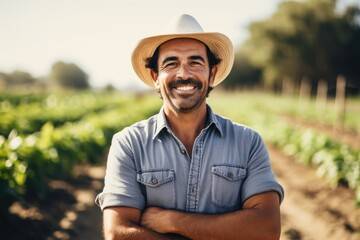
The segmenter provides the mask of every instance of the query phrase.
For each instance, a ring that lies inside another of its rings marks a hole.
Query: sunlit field
[[[116,92],[85,92],[79,93],[45,94],[2,94],[0,101],[0,193],[2,222],[21,225],[35,237],[52,236],[56,239],[70,239],[81,233],[81,224],[97,219],[98,226],[93,227],[91,235],[97,239],[101,234],[101,212],[93,203],[93,198],[102,188],[106,154],[110,144],[112,135],[123,128],[157,113],[161,105],[161,101],[157,95],[133,95]],[[319,108],[315,100],[256,92],[215,92],[208,99],[208,103],[216,113],[252,128],[259,132],[266,142],[270,155],[274,172],[285,189],[285,200],[282,204],[282,239],[296,239],[296,235],[310,240],[315,236],[320,237],[332,231],[337,239],[355,239],[359,232],[360,222],[360,185],[359,116],[360,102],[358,98],[348,99],[345,121],[340,127],[332,99]],[[319,232],[314,231],[309,221],[323,230]],[[13,235],[12,228],[4,232]],[[82,190],[89,195],[78,195]],[[20,240],[22,232],[15,234]],[[64,209],[72,209],[70,213]]]

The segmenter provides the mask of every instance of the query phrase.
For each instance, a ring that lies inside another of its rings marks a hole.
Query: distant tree
[[[105,91],[111,92],[116,90],[116,88],[110,83],[106,84],[106,86],[104,88]]]
[[[11,85],[30,85],[35,83],[36,81],[36,79],[29,73],[24,71],[16,70],[14,71],[7,76],[9,76],[8,80],[8,84]]]
[[[359,23],[360,11],[359,7],[353,6],[349,6],[344,12],[340,13],[336,10],[337,0],[309,0],[307,1],[287,1],[283,2],[279,5],[277,10],[270,18],[260,21],[252,23],[249,28],[250,32],[250,37],[242,47],[241,50],[251,63],[262,69],[262,76],[267,86],[280,86],[283,79],[290,79],[295,85],[299,85],[300,80],[304,78],[308,78],[314,86],[319,79],[324,79],[334,86],[337,74],[344,74],[356,87],[360,87],[357,80],[360,76],[360,68],[353,66],[360,61],[360,25]]]
[[[31,86],[37,83],[37,79],[33,77],[30,73],[20,70],[16,70],[10,73],[6,73],[0,72],[0,80],[2,87],[3,88],[22,87]]]
[[[52,65],[51,71],[49,76],[51,83],[52,83],[56,86],[67,89],[86,89],[90,87],[88,80],[88,75],[79,67],[75,64],[71,63],[67,63],[60,61],[58,61]]]
[[[253,64],[248,57],[240,52],[238,52],[235,57],[235,59],[233,67],[226,81],[224,81],[223,86],[224,88],[229,89],[247,87],[245,88],[250,88],[259,86],[260,83],[261,85],[261,79],[262,69],[259,67]]]
[[[6,89],[7,85],[7,74],[2,72],[0,72],[0,90]]]

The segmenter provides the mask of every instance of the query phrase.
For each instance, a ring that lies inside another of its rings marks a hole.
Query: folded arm
[[[229,213],[212,215],[206,214],[187,213],[171,210],[167,210],[159,208],[148,208],[143,214],[141,222],[144,226],[160,233],[176,233],[194,240],[211,239],[238,239],[253,240],[257,239],[266,240],[272,240],[279,239],[280,235],[280,221],[279,198],[277,192],[267,192],[252,196],[246,200],[241,210]]]
[[[139,225],[140,220],[141,216],[141,212],[139,209],[126,207],[112,207],[110,208],[105,208],[103,212],[104,226],[104,236],[105,240],[115,240],[120,239],[125,240],[146,239],[153,240],[172,239],[167,237]]]

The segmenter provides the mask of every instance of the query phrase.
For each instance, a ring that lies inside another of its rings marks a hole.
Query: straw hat
[[[157,47],[169,40],[179,38],[190,38],[198,40],[206,44],[215,55],[221,59],[221,61],[218,65],[217,73],[215,77],[213,86],[217,85],[227,77],[232,67],[234,59],[234,49],[231,40],[223,34],[216,32],[205,32],[195,18],[187,14],[183,14],[174,21],[167,34],[163,34],[147,37],[141,40],[136,46],[132,54],[132,66],[138,77],[148,85],[154,88],[154,82],[150,73],[150,69],[145,67],[146,59],[152,57]]]

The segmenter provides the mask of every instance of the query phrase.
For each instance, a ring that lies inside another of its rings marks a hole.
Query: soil
[[[46,199],[47,200],[34,202],[30,200],[25,202],[15,202],[10,208],[10,215],[6,218],[0,218],[0,223],[1,239],[12,240],[26,240],[40,240],[44,239],[51,240],[85,239],[90,240],[97,240],[102,239],[102,217],[100,209],[94,204],[94,200],[96,193],[100,192],[102,188],[103,178],[105,173],[104,166],[93,166],[83,165],[75,168],[74,173],[74,177],[66,181],[62,180],[54,180],[49,182],[50,192]]]
[[[282,221],[282,227],[281,240],[288,240],[351,240],[360,239],[360,208],[355,207],[354,192],[343,186],[331,188],[324,179],[317,177],[315,170],[296,162],[292,159],[285,156],[279,151],[268,145],[272,161],[272,166],[278,180],[285,190],[285,198],[281,205]],[[10,209],[12,215],[6,219],[0,218],[0,230],[2,234],[2,239],[34,239],[38,240],[45,239],[50,240],[85,239],[89,240],[102,239],[102,214],[100,210],[94,203],[95,196],[102,188],[103,178],[105,171],[103,166],[92,166],[85,165],[75,168],[75,177],[67,181],[53,181],[49,183],[51,191],[47,201],[34,203],[15,202]]]
[[[360,239],[360,209],[355,206],[355,193],[342,185],[332,189],[329,184],[323,179],[316,176],[316,171],[313,169],[296,162],[296,161],[285,156],[271,146],[269,146],[273,170],[276,175],[278,180],[285,190],[285,198],[281,205],[282,221],[282,232],[281,239],[295,240],[300,239],[308,240],[312,239],[343,240],[351,240]]]

